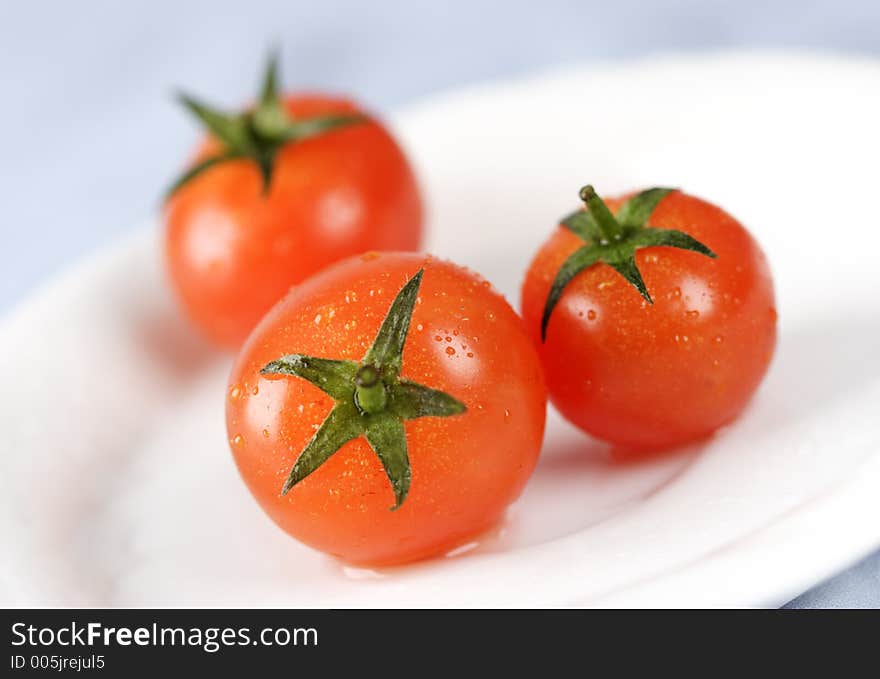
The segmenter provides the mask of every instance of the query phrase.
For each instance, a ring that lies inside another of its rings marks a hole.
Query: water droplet
[[[491,311],[487,313],[487,316],[486,316],[489,321],[494,321],[496,317],[494,312],[491,312]]]
[[[597,286],[599,290],[602,290],[606,288],[611,287],[614,285],[613,281],[602,281]]]
[[[241,394],[241,389],[240,385],[236,384],[230,388],[229,393],[230,398],[234,400],[239,398]]]
[[[315,324],[320,324],[321,318],[322,320],[322,316],[320,313],[315,316],[314,321]]]
[[[504,411],[504,417],[505,421],[508,421],[510,417],[510,413],[511,414],[509,409],[505,408]]]
[[[303,413],[304,411],[304,406],[303,404],[299,404],[297,408],[297,409],[299,413]]]
[[[447,355],[452,356],[456,353],[456,350],[452,347],[451,346],[446,348],[446,350],[445,350]]]
[[[256,396],[259,392],[259,388],[258,386],[254,386],[251,393]]]
[[[424,330],[424,326],[421,324],[417,324],[416,329],[421,332],[422,331]]]
[[[719,344],[722,343],[724,338],[720,335],[716,335],[714,338],[714,341]]]
[[[438,342],[442,341],[442,337],[439,335],[435,335],[434,340]]]
[[[685,312],[685,315],[690,318],[694,318],[694,319],[698,318],[700,314],[698,310],[691,310]]]
[[[450,342],[452,341],[452,337],[450,336],[446,336],[445,339],[446,342]]]
[[[597,316],[596,312],[592,309],[588,311],[587,318],[590,320],[595,320]]]
[[[231,439],[231,443],[236,446],[241,445],[243,441],[243,437],[239,434],[237,434]]]
[[[453,336],[457,336],[459,335],[459,331],[458,330],[454,330],[453,332]]]
[[[474,356],[475,355],[471,352],[469,352],[465,355],[469,358],[473,358]]]
[[[262,430],[262,434],[265,438],[269,438],[270,434],[270,433],[267,427]]]

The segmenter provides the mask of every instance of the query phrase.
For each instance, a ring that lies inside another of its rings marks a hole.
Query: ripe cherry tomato
[[[227,402],[227,428],[231,448],[241,475],[260,505],[281,528],[305,543],[351,563],[377,565],[405,562],[446,552],[493,526],[520,492],[534,468],[542,441],[547,397],[538,356],[517,314],[485,281],[458,266],[423,255],[372,253],[340,262],[291,290],[263,319],[246,342],[231,374]]]
[[[213,133],[196,154],[193,169],[171,194],[166,207],[165,253],[171,280],[189,318],[216,344],[230,348],[238,347],[260,318],[292,286],[337,260],[372,249],[416,250],[421,240],[422,208],[416,180],[403,152],[385,128],[348,100],[316,95],[289,96],[282,101],[274,91],[274,66],[270,66],[263,97],[255,109],[240,115],[224,115],[186,98],[185,103]]]
[[[538,251],[525,277],[521,300],[524,319],[540,353],[552,402],[569,421],[596,437],[629,449],[660,449],[704,437],[737,416],[762,380],[774,351],[777,315],[771,276],[761,248],[739,222],[717,206],[681,192],[658,188],[603,204],[589,186],[583,189],[588,209],[569,216]],[[547,334],[542,340],[542,320]]]

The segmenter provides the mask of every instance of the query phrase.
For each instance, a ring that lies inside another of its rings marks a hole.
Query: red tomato
[[[635,261],[653,305],[621,273],[601,261],[580,271],[565,287],[547,322],[545,342],[541,337],[542,316],[554,278],[571,254],[585,245],[585,239],[560,226],[538,251],[527,273],[522,289],[521,303],[525,322],[540,352],[552,402],[567,419],[590,434],[629,449],[660,449],[701,438],[738,416],[764,376],[775,348],[777,316],[772,281],[766,260],[756,241],[734,218],[716,206],[677,190],[663,196],[648,219],[647,232],[655,228],[679,230],[708,247],[717,257],[671,247],[646,247],[635,251]],[[608,208],[617,214],[625,199],[608,201]]]
[[[444,553],[494,525],[519,493],[533,470],[542,441],[547,396],[539,360],[519,317],[486,281],[453,264],[418,254],[370,254],[340,262],[295,288],[267,314],[245,344],[231,374],[227,402],[227,427],[230,445],[240,473],[260,505],[281,528],[305,543],[350,563],[374,565],[393,564]],[[331,371],[328,377],[265,373],[284,356],[312,369],[321,357],[363,375],[376,335],[387,330],[383,320],[416,280],[414,276],[423,269],[402,353],[399,371],[370,370],[370,385],[378,371],[389,385],[374,409],[362,414],[364,427],[397,406],[396,383],[417,384],[444,394],[444,403],[456,406],[445,415],[406,419],[398,435],[404,436],[410,469],[387,472],[368,435],[355,435],[283,494],[307,450],[313,451],[332,410],[345,407],[357,434],[360,423],[351,413],[361,397],[351,393],[360,382]]]
[[[248,157],[219,162],[175,191],[167,203],[165,249],[170,278],[188,316],[216,345],[237,348],[260,318],[291,287],[336,260],[372,249],[417,250],[421,240],[422,209],[415,177],[400,147],[380,123],[370,118],[280,146],[275,156],[267,193],[257,162]],[[359,113],[359,109],[349,101],[329,97],[299,95],[284,99],[284,108],[297,122],[331,115]],[[206,141],[195,158],[197,163],[219,152],[220,144],[213,138]]]

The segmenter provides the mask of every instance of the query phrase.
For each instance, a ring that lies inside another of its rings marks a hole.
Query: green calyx
[[[641,248],[663,246],[692,251],[713,258],[717,257],[709,248],[686,233],[676,230],[653,228],[647,225],[648,220],[661,200],[675,189],[651,188],[640,193],[627,200],[614,216],[592,187],[588,185],[581,188],[580,197],[586,208],[570,214],[560,223],[579,237],[586,243],[568,257],[556,275],[545,303],[541,325],[542,340],[546,339],[547,328],[551,315],[567,285],[582,271],[599,263],[604,263],[612,267],[631,284],[649,304],[653,302],[635,261],[635,252]]]
[[[322,134],[336,128],[363,121],[363,115],[328,115],[299,120],[289,115],[283,105],[278,89],[278,56],[274,53],[269,59],[259,100],[253,109],[242,113],[225,113],[208,106],[185,94],[179,94],[179,100],[208,130],[221,143],[221,148],[217,153],[198,162],[175,181],[165,195],[167,199],[185,184],[214,166],[227,161],[239,159],[248,159],[255,162],[261,174],[264,194],[269,190],[276,155],[282,146]]]
[[[404,425],[404,421],[424,417],[448,417],[466,412],[465,405],[448,394],[400,377],[403,350],[423,274],[421,269],[400,291],[393,302],[372,345],[361,361],[337,360],[293,354],[282,357],[267,364],[260,372],[264,375],[288,375],[307,380],[332,397],[336,402],[327,417],[299,455],[281,491],[282,496],[318,468],[348,441],[363,435],[381,462],[394,492],[396,509],[403,503],[409,491],[411,476]]]

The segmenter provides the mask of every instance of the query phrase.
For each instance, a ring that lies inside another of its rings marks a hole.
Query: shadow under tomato
[[[680,445],[660,448],[630,448],[619,446],[611,446],[607,452],[608,463],[619,466],[649,464],[661,459],[667,459],[671,457],[690,455],[698,455],[706,446],[710,444],[716,433],[712,433],[697,440]]]
[[[229,355],[216,349],[200,336],[196,330],[178,310],[169,304],[157,304],[132,310],[131,328],[132,338],[152,368],[160,372],[162,377],[180,383],[186,383],[201,373],[210,365],[223,360],[229,360]]]

